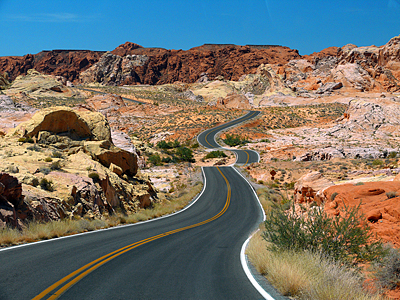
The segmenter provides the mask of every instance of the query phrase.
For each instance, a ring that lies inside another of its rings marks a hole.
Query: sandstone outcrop
[[[314,171],[304,175],[298,180],[296,182],[294,188],[294,198],[295,202],[302,203],[307,202],[311,202],[315,201],[319,205],[324,199],[319,195],[323,190],[335,184],[326,178],[318,171]]]
[[[53,145],[60,149],[70,148],[71,146],[78,147],[73,153],[82,149],[91,155],[94,159],[99,160],[102,164],[108,168],[112,163],[122,169],[124,174],[132,176],[136,174],[138,167],[136,154],[119,148],[113,145],[111,138],[111,131],[107,120],[101,113],[93,112],[79,112],[67,107],[53,107],[37,112],[30,120],[19,125],[11,135],[20,135],[27,138],[35,138],[41,143]]]
[[[388,198],[386,193],[391,192],[395,192],[400,195],[400,181],[382,181],[380,182],[367,182],[358,185],[350,184],[346,184],[333,186],[326,189],[321,194],[325,203],[325,211],[330,214],[335,215],[340,214],[345,205],[349,207],[359,206],[361,212],[369,222],[373,232],[375,233],[387,243],[392,243],[397,249],[400,245],[400,206],[399,197]]]
[[[101,164],[108,168],[113,164],[121,168],[123,174],[126,174],[130,176],[134,176],[137,172],[138,168],[136,155],[127,151],[114,146],[111,142],[107,141],[88,141],[84,143],[84,151],[88,153],[93,156],[93,158],[98,160]]]
[[[233,94],[228,94],[226,98],[219,100],[219,104],[226,108],[241,109],[251,109],[251,107],[248,97],[247,99],[244,95],[240,95],[232,93]]]
[[[9,86],[8,74],[6,73],[2,74],[0,74],[0,90],[5,88]]]
[[[78,112],[68,107],[52,107],[39,111],[34,114],[30,120],[19,125],[15,130],[13,134],[19,134],[25,137],[35,137],[39,139],[39,132],[49,132],[55,134],[63,134],[77,140],[92,140],[103,141],[101,140],[111,141],[111,133],[109,125],[104,116],[98,113],[92,112]]]
[[[47,97],[59,98],[72,97],[82,97],[81,93],[78,91],[70,88],[66,86],[66,80],[63,76],[45,75],[33,69],[27,70],[27,75],[21,75],[16,78],[8,88],[3,92],[21,100],[28,98]]]
[[[223,78],[229,80],[237,80],[243,75],[255,73],[260,64],[266,64],[285,63],[292,59],[300,58],[298,52],[282,46],[246,46],[224,45],[206,45],[185,51],[179,50],[169,50],[158,48],[144,48],[131,43],[125,43],[110,53],[104,54],[96,64],[81,74],[81,82],[85,83],[96,82],[113,85],[132,84],[163,84],[177,81],[193,83],[207,75],[207,79]]]
[[[99,59],[104,52],[99,51],[77,50],[54,50],[52,51],[43,51],[37,54],[28,54],[22,57],[12,56],[4,57],[0,57],[0,73],[7,72],[9,77],[13,81],[18,75],[26,75],[29,69],[35,69],[40,72],[49,75],[63,76],[69,81],[73,81],[77,79],[80,73],[85,70],[99,60]]]

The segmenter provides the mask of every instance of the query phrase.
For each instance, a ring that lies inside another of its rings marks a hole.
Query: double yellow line
[[[224,208],[216,215],[209,219],[195,224],[180,228],[156,235],[134,243],[114,251],[95,260],[87,264],[66,276],[52,285],[32,299],[37,300],[46,298],[49,299],[56,299],[62,295],[67,290],[84,277],[104,264],[109,261],[133,249],[150,242],[161,238],[170,235],[206,224],[215,220],[224,214],[227,210],[230,204],[231,194],[231,188],[227,179],[217,166],[218,170],[223,177],[226,183],[228,191],[227,193],[227,197]],[[52,291],[53,293],[49,295]]]

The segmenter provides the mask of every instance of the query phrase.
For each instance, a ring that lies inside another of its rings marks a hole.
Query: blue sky
[[[65,1],[0,0],[0,56],[34,54],[42,50],[69,49],[112,50],[122,43],[129,41],[148,47],[161,47],[169,49],[187,49],[207,43],[256,44],[277,44],[300,50],[300,54],[309,54],[331,46],[341,46],[351,43],[361,46],[385,44],[389,39],[400,34],[400,0],[338,0],[334,1],[318,0],[202,0],[157,0],[131,1],[73,0]]]

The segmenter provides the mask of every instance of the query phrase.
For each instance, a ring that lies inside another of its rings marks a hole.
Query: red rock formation
[[[143,47],[137,44],[129,42],[126,42],[126,43],[119,46],[111,52],[111,53],[122,57],[132,53],[132,51],[139,48],[143,48]]]
[[[13,80],[19,75],[26,75],[27,71],[33,68],[42,73],[56,75],[65,77],[68,80],[72,82],[78,78],[80,73],[85,70],[98,61],[101,56],[104,52],[83,50],[54,50],[50,51],[43,51],[35,55],[29,54],[22,57],[13,56],[5,57],[0,57],[0,73],[7,72],[11,80]]]

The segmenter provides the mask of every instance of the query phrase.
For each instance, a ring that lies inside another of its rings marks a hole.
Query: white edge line
[[[258,232],[258,230],[252,234],[244,243],[242,246],[240,254],[240,258],[243,269],[246,275],[251,283],[254,287],[261,295],[264,299],[271,300],[275,300],[274,298],[263,289],[253,276],[248,266],[247,261],[245,255],[245,250],[250,240],[253,236],[254,234]]]
[[[245,255],[245,251],[251,238],[260,230],[258,228],[254,233],[249,236],[248,238],[243,244],[241,248],[240,257],[242,267],[246,275],[251,283],[258,292],[266,299],[270,300],[274,300],[274,298],[263,289],[253,276],[248,266],[247,260]],[[262,207],[261,203],[253,187],[245,177],[234,167],[233,168],[247,183],[250,187],[257,200],[258,203],[263,214],[263,223],[266,219],[266,216],[263,208]]]
[[[243,121],[239,123],[235,124],[217,131],[213,138],[215,143],[218,145],[220,149],[230,151],[234,153],[236,157],[236,161],[230,165],[228,166],[233,167],[234,167],[238,159],[238,155],[234,150],[244,151],[244,150],[236,149],[231,149],[225,148],[218,144],[215,139],[216,135],[230,128],[242,125]],[[217,148],[209,148],[201,143],[199,140],[199,136],[205,132],[214,128],[211,128],[204,131],[197,135],[197,142],[208,149],[212,151],[214,149],[219,149]],[[247,114],[238,118],[228,122],[233,122],[245,117],[249,114],[253,112],[255,111],[253,111],[249,111]],[[258,162],[260,161],[260,157],[258,152],[254,150],[246,150],[247,151],[252,151],[256,153],[258,157]],[[261,113],[260,111],[256,111],[258,114],[254,117],[257,117]],[[249,119],[244,121],[247,121],[252,120],[253,118]],[[224,124],[219,125],[220,126]]]
[[[204,183],[202,191],[197,195],[192,202],[181,210],[178,211],[171,214],[166,215],[148,220],[139,222],[132,224],[123,225],[119,225],[112,227],[103,229],[95,230],[87,232],[74,234],[67,236],[60,237],[29,243],[13,246],[7,247],[0,249],[0,252],[3,251],[11,250],[22,247],[48,242],[51,242],[63,239],[70,238],[82,235],[91,234],[103,231],[118,229],[120,228],[140,225],[145,223],[157,221],[161,219],[167,218],[183,212],[195,204],[205,191],[207,183],[206,178],[203,167],[201,167],[203,178]]]

